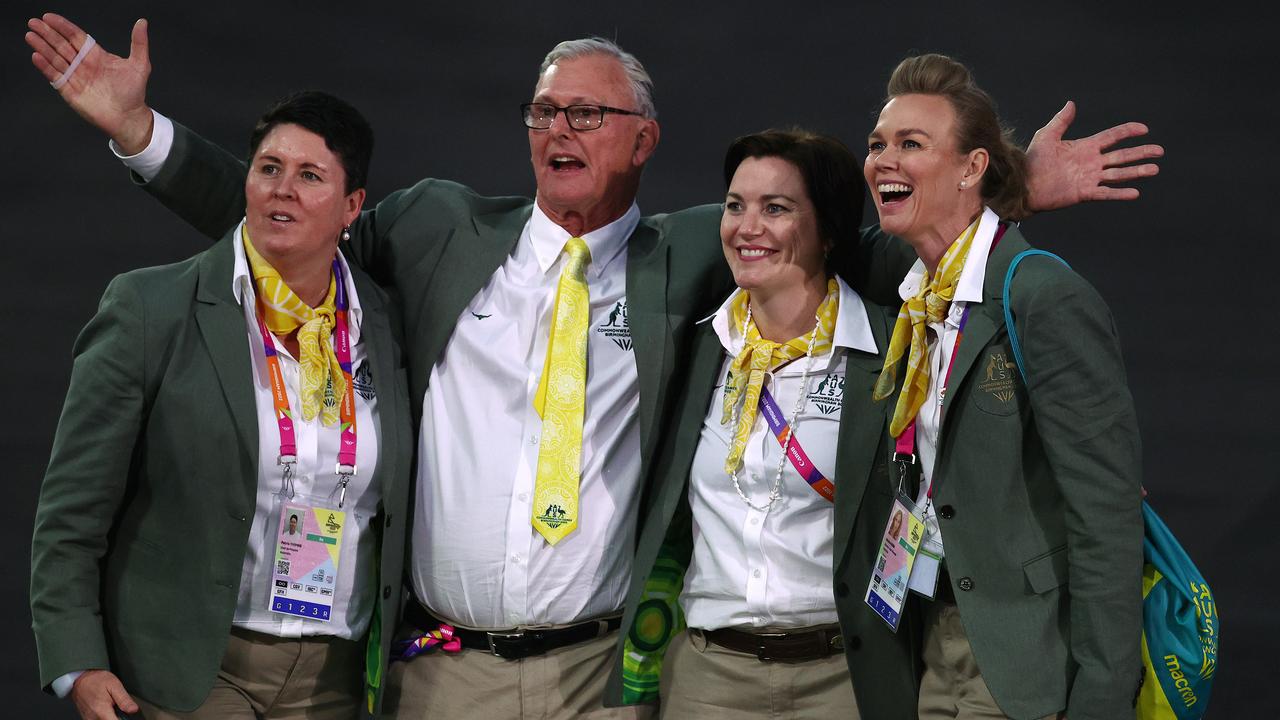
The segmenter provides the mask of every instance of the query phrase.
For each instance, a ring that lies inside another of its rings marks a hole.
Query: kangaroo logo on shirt
[[[632,340],[629,327],[627,303],[625,298],[617,302],[610,312],[605,323],[596,328],[596,332],[603,337],[610,340],[622,350],[627,351],[632,350]]]
[[[353,374],[352,381],[355,392],[367,401],[374,399],[376,394],[371,373],[367,359],[362,361]]]
[[[844,378],[837,374],[829,373],[822,380],[808,395],[808,402],[818,408],[822,413],[830,415],[839,412],[842,408]]]

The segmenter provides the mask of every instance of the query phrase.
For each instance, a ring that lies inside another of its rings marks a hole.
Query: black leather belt
[[[838,628],[827,628],[798,632],[753,633],[727,628],[709,631],[701,631],[708,641],[725,648],[746,654],[755,655],[760,661],[799,662],[825,658],[844,650],[843,639]]]
[[[493,631],[485,631],[454,628],[454,637],[458,638],[464,648],[484,651],[505,659],[518,659],[542,655],[552,650],[597,638],[617,630],[621,624],[620,616],[572,625],[568,627],[549,629],[516,629]],[[404,612],[406,621],[424,632],[435,630],[443,621],[436,618],[416,601],[411,600],[406,606]]]

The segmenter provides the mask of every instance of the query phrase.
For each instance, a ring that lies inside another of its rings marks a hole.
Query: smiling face
[[[949,101],[937,95],[907,94],[892,98],[882,109],[876,126],[869,138],[864,174],[884,230],[905,239],[919,249],[921,243],[936,242],[950,244],[971,221],[975,211],[982,209],[979,187],[986,160],[986,150],[958,152],[955,129],[956,115]]]
[[[340,160],[328,147],[321,136],[294,124],[279,124],[263,138],[254,156],[245,182],[246,222],[253,245],[276,269],[284,273],[290,268],[328,262],[333,258],[339,234],[358,215],[364,196],[364,189],[358,189],[349,194],[345,192],[346,173]]]
[[[620,217],[632,204],[638,188],[641,170],[657,145],[658,125],[655,120],[620,114],[605,114],[603,126],[591,131],[578,131],[571,128],[562,113],[558,113],[549,129],[528,131],[531,159],[537,183],[537,203],[551,219],[576,235],[591,231]],[[536,87],[533,101],[563,107],[576,104],[602,105],[627,110],[636,110],[634,96],[623,67],[614,57],[602,54],[590,54],[560,61],[547,68]]]
[[[815,278],[825,278],[825,244],[819,234],[816,212],[799,169],[787,160],[771,157],[746,157],[737,167],[727,193],[720,228],[723,250],[737,285],[752,292],[765,295],[797,291],[814,284]]]

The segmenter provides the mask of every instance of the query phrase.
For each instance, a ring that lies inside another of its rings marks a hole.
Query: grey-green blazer
[[[184,262],[122,274],[108,286],[97,313],[77,339],[71,381],[39,500],[32,551],[31,604],[42,686],[70,671],[103,668],[118,674],[127,690],[161,706],[189,712],[204,701],[216,678],[230,632],[258,486],[259,434],[244,314],[232,294],[233,240],[230,234],[212,248]],[[381,494],[382,507],[372,526],[381,527],[380,578],[376,578],[382,618],[397,617],[404,541],[404,506],[408,492],[412,444],[401,348],[392,331],[384,292],[354,266],[352,272],[363,310],[362,334],[379,396],[379,461],[372,480]],[[379,653],[390,640],[383,633]]]
[[[889,472],[892,441],[887,432],[892,402],[872,403],[871,392],[883,366],[883,356],[850,350],[846,357],[844,396],[834,474],[836,487],[833,587],[857,702],[864,718],[908,720],[915,717],[920,671],[920,631],[914,596],[896,635],[863,601],[897,485],[897,474]],[[652,504],[641,534],[622,628],[631,628],[647,580],[663,543],[686,548],[685,565],[692,545],[688,498],[688,481],[701,430],[721,372],[725,349],[708,322],[698,328],[686,385],[675,402],[671,431],[661,451]],[[866,305],[877,347],[886,348],[896,311],[872,304]],[[610,702],[621,701],[622,647],[620,643],[607,695]]]
[[[1017,228],[1010,226],[988,259],[982,303],[973,306],[955,360],[944,406],[933,479],[948,568],[961,617],[983,677],[1000,708],[1012,718],[1036,718],[1064,711],[1073,720],[1131,718],[1141,667],[1139,656],[1143,522],[1140,513],[1140,451],[1137,425],[1113,319],[1098,293],[1078,275],[1052,259],[1030,258],[1018,268],[1010,300],[1027,367],[1017,370],[1004,326],[1001,292],[1011,259],[1029,246]]]

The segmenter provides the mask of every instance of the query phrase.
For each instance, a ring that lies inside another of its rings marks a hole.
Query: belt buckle
[[[764,641],[767,638],[777,638],[784,637],[788,634],[784,632],[776,632],[774,633],[753,633],[757,641],[757,659],[763,662],[770,662],[776,659],[769,655]]]
[[[495,656],[507,659],[517,660],[532,656],[545,654],[545,637],[543,631],[531,630],[515,630],[508,632],[486,632],[490,651]]]

